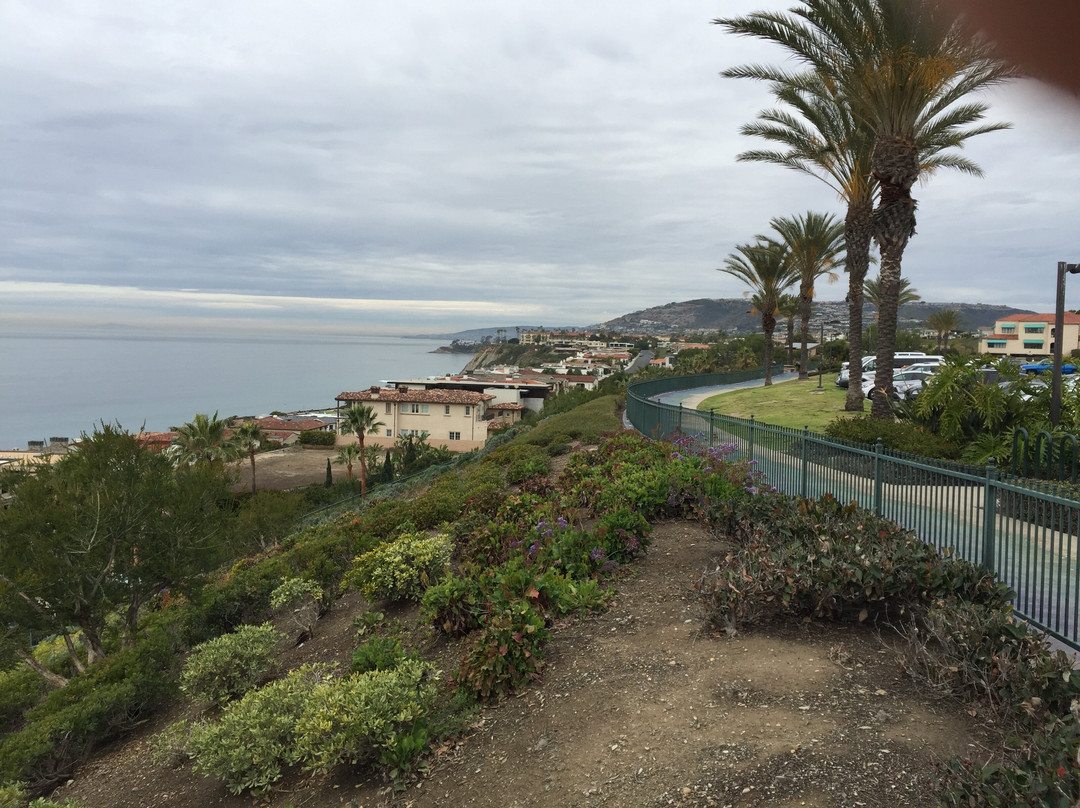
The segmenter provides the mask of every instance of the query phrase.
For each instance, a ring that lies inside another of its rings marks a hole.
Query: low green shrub
[[[324,593],[321,586],[313,581],[295,577],[287,579],[271,593],[270,604],[276,610],[287,609],[291,624],[303,634],[311,635],[319,617],[320,605],[324,598]]]
[[[175,769],[189,761],[188,746],[195,724],[187,720],[181,720],[173,723],[153,736],[150,740],[151,757],[155,764],[162,765]]]
[[[399,639],[387,637],[374,637],[355,648],[353,653],[351,667],[353,673],[365,673],[376,670],[391,670],[395,668],[406,659],[406,654]]]
[[[461,685],[482,700],[492,699],[502,694],[513,693],[523,685],[539,679],[543,666],[541,650],[549,635],[544,619],[530,603],[520,601],[493,614],[469,644],[458,679]]]
[[[896,421],[877,419],[870,416],[838,417],[825,427],[825,433],[832,437],[873,446],[880,437],[884,448],[938,459],[957,460],[961,455],[961,447],[908,421]]]
[[[305,430],[300,432],[297,442],[302,446],[334,446],[336,441],[336,437],[335,433],[321,430]]]
[[[379,759],[385,751],[392,759],[402,744],[412,749],[417,726],[430,708],[437,689],[436,675],[429,664],[407,659],[394,670],[369,672],[335,679],[330,665],[308,665],[227,705],[218,722],[195,727],[187,747],[195,761],[195,769],[219,777],[230,792],[265,791],[280,779],[285,769],[296,764],[310,772],[325,772],[339,763]]]
[[[205,642],[193,648],[180,676],[180,689],[188,698],[222,703],[245,693],[266,679],[271,672],[273,651],[284,635],[268,623],[257,626],[244,626],[236,631]]]
[[[449,563],[452,542],[446,534],[429,535],[422,533],[406,533],[356,558],[352,568],[345,576],[345,584],[356,588],[371,602],[383,599],[391,600],[420,599],[427,587],[441,576]]]
[[[31,800],[24,787],[20,784],[9,784],[0,786],[0,808],[84,808],[81,804],[73,800],[65,800],[58,802],[41,798]]]
[[[766,494],[743,500],[734,500],[714,512],[714,521],[739,548],[720,569],[702,575],[696,586],[714,625],[729,631],[754,620],[788,614],[840,619],[847,618],[867,619],[871,613],[896,620],[916,606],[925,606],[940,598],[958,598],[1002,608],[1013,594],[989,572],[937,549],[891,523],[853,505],[843,506],[830,496],[815,500],[796,499],[777,494]]]
[[[10,731],[21,719],[25,711],[39,701],[49,688],[42,676],[22,662],[15,667],[0,673],[0,733]]]

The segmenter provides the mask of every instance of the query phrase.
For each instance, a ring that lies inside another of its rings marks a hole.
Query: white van
[[[926,365],[940,366],[945,360],[943,356],[937,355],[929,355],[922,352],[895,352],[893,358],[893,366],[894,370],[917,364],[921,366]],[[864,357],[862,377],[864,381],[874,379],[876,372],[876,357]]]

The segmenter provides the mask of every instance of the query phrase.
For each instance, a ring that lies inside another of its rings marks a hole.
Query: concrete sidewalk
[[[764,378],[725,385],[696,388],[674,391],[653,397],[654,401],[674,405],[681,405],[688,409],[696,409],[701,402],[714,395],[737,390],[764,386]],[[774,384],[798,379],[798,372],[776,374],[772,377]]]

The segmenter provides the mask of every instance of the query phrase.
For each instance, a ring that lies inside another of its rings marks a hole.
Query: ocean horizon
[[[470,360],[470,355],[431,353],[446,341],[398,336],[334,336],[307,334],[285,336],[153,333],[113,335],[90,331],[76,334],[0,334],[0,449],[26,449],[29,441],[63,437],[75,439],[104,421],[131,431],[163,431],[191,420],[197,412],[225,416],[265,416],[272,412],[332,409],[339,392],[363,389],[385,381],[458,372]]]

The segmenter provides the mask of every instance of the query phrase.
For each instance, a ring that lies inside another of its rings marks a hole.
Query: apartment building
[[[980,339],[979,352],[995,356],[1017,357],[1025,359],[1052,356],[1056,341],[1054,313],[1044,314],[1019,314],[996,320],[993,331]],[[1068,357],[1072,351],[1080,348],[1080,315],[1067,311],[1064,316],[1064,325],[1062,339],[1062,355]]]
[[[390,388],[374,386],[364,391],[340,393],[336,398],[339,420],[343,410],[355,404],[363,404],[372,408],[382,426],[367,435],[364,443],[391,447],[399,437],[426,432],[431,446],[445,446],[454,451],[466,451],[483,446],[487,438],[486,408],[494,396],[469,390]],[[350,443],[349,435],[339,435],[338,444]]]

